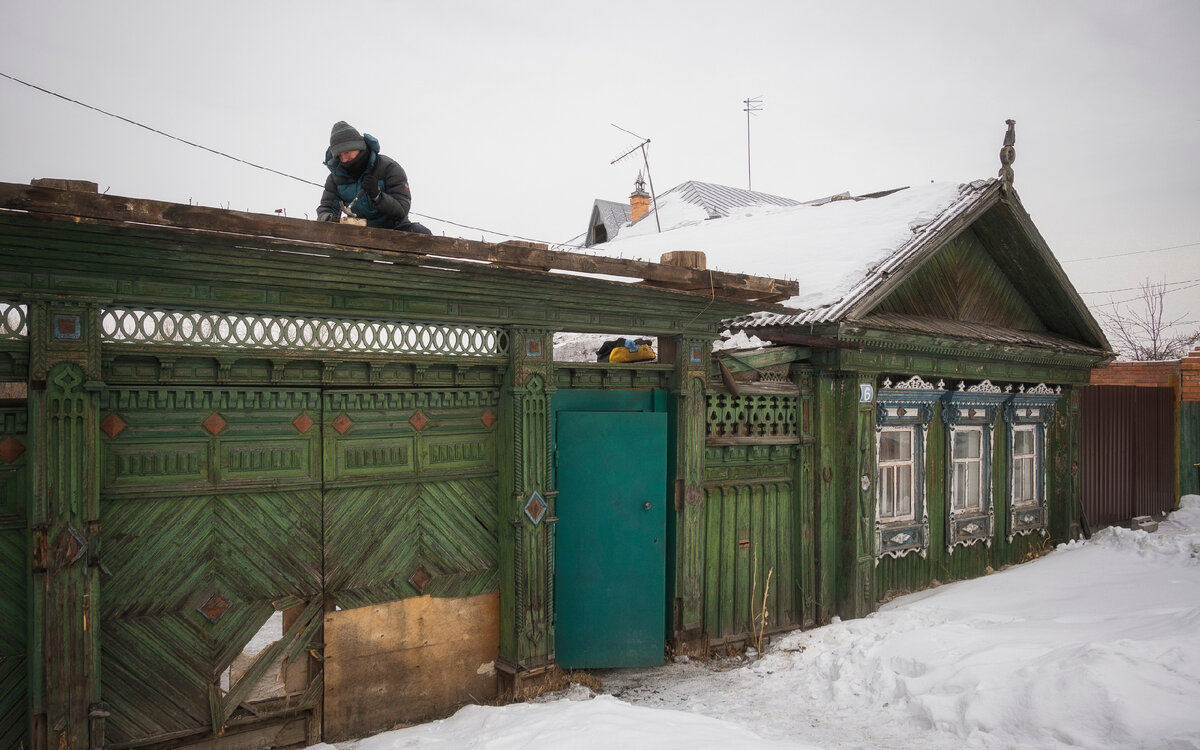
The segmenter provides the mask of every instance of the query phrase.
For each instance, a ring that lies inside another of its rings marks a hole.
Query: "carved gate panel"
[[[490,697],[497,690],[493,667],[499,648],[498,489],[496,432],[500,394],[494,389],[331,390],[324,396],[325,590],[329,601],[325,637],[325,741],[338,741],[420,718],[455,704]]]
[[[315,741],[319,725],[320,676],[307,650],[318,643],[323,611],[321,588],[320,396],[318,391],[241,388],[114,388],[101,395],[101,517],[102,521],[101,694],[108,705],[107,740],[113,747],[250,731],[260,745]]]

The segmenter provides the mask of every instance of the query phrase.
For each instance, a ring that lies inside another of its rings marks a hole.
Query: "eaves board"
[[[436,258],[399,257],[382,264],[358,254],[339,254],[334,250],[124,224],[85,224],[0,212],[0,290],[11,296],[32,293],[166,306],[191,305],[219,309],[252,309],[264,312],[304,311],[340,314],[435,318],[443,322],[486,322],[595,330],[627,330],[632,326],[653,332],[711,331],[721,317],[748,311],[753,306],[713,299],[705,294],[652,289],[602,280]]]
[[[945,330],[939,331],[935,321],[922,321],[925,332],[899,330],[879,321],[871,321],[879,324],[871,328],[861,323],[843,325],[837,335],[838,341],[856,345],[831,351],[839,368],[849,370],[907,373],[969,379],[1002,379],[1008,381],[1087,384],[1092,368],[1105,359],[1105,352],[1047,336],[1041,337],[1042,345],[1032,345],[1029,332],[1013,331],[1011,340],[1000,329],[990,328],[990,339],[985,339],[980,331],[969,331],[953,321],[942,321]]]

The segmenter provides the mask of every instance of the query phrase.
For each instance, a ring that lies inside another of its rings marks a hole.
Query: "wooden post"
[[[675,502],[676,523],[674,648],[677,653],[697,653],[705,650],[703,613],[704,545],[703,477],[706,428],[706,390],[708,366],[711,355],[711,340],[706,338],[680,338],[673,341],[676,369],[672,385],[677,401],[676,423]]]
[[[33,571],[29,687],[31,696],[32,744],[34,748],[92,748],[104,733],[103,718],[93,711],[100,697],[99,591],[100,535],[97,445],[98,424],[95,394],[99,372],[99,307],[35,300],[29,307],[31,359],[29,401],[31,442],[33,446],[33,497],[29,515]]]
[[[553,599],[554,535],[556,519],[556,493],[551,484],[551,398],[554,388],[552,378],[552,333],[544,330],[513,330],[509,332],[511,344],[510,365],[506,380],[504,407],[511,435],[501,465],[506,467],[501,480],[503,506],[500,513],[501,627],[501,668],[514,687],[522,685],[533,674],[554,661]]]
[[[853,527],[854,562],[853,589],[849,598],[852,617],[863,617],[874,610],[875,601],[874,582],[875,560],[875,546],[874,542],[876,461],[875,396],[876,378],[872,375],[860,373],[855,390],[857,404],[856,417],[857,428],[854,472],[851,481],[854,486],[849,495],[854,498],[848,519]]]

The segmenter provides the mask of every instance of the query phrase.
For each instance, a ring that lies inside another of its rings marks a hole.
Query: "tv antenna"
[[[762,96],[744,99],[745,109],[747,116],[747,160],[748,182],[748,190],[752,190],[751,167],[751,143],[750,118],[753,113],[761,111],[763,108]]]
[[[629,157],[636,152],[640,150],[642,155],[647,179],[649,180],[652,202],[654,206],[654,214],[656,223],[657,231],[661,233],[661,223],[657,211],[657,207],[656,196],[648,161],[646,146],[651,142],[649,138],[645,138],[613,123],[609,123],[614,127],[641,140],[640,144],[610,162],[611,166]]]

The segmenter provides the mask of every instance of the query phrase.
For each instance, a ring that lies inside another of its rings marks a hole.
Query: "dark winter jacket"
[[[405,171],[396,161],[380,153],[378,140],[370,134],[363,134],[369,154],[367,164],[361,175],[351,175],[328,148],[325,153],[325,163],[330,172],[317,211],[318,220],[327,214],[337,217],[341,215],[341,204],[345,204],[354,215],[366,219],[367,226],[391,228],[406,222],[411,202],[409,187]],[[362,189],[362,180],[365,175],[379,181],[382,191],[374,205]]]

